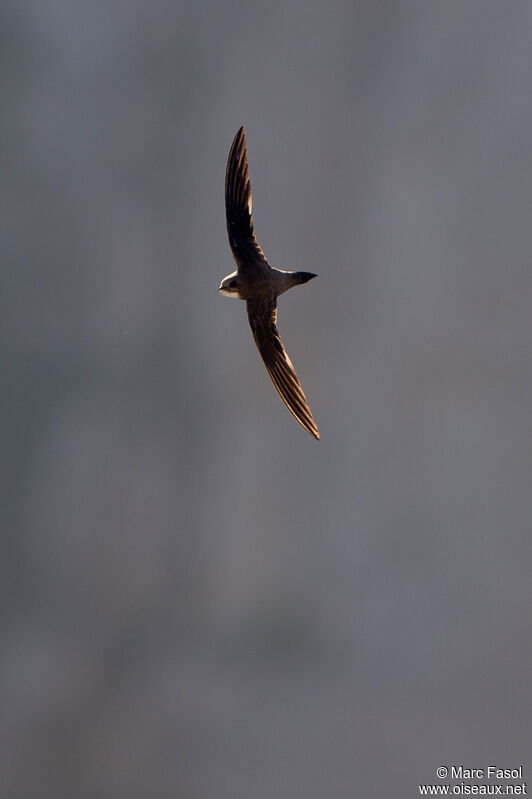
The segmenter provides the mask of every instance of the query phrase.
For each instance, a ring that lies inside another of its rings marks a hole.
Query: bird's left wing
[[[277,316],[276,298],[273,296],[268,299],[247,300],[248,318],[253,334],[255,342],[274,385],[287,407],[299,423],[310,435],[319,440],[319,431],[292,363],[285,349],[276,326]]]
[[[239,269],[252,268],[255,263],[261,263],[266,260],[255,236],[252,214],[252,197],[247,155],[247,148],[245,132],[242,126],[235,136],[229,154],[226,172],[225,191],[226,216],[228,236],[232,252]]]

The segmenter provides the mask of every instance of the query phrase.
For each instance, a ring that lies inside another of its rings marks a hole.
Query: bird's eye
[[[235,288],[237,287],[237,283],[236,280],[232,280],[229,284],[230,289],[231,288]]]

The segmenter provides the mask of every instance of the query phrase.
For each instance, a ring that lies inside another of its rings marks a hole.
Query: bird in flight
[[[305,283],[318,275],[309,272],[280,270],[271,266],[264,255],[255,236],[252,215],[252,198],[247,155],[246,133],[241,126],[234,139],[229,154],[226,172],[225,189],[226,219],[230,246],[238,269],[223,279],[218,289],[223,295],[245,300],[249,322],[256,345],[274,385],[288,409],[300,424],[310,435],[319,440],[319,431],[292,363],[281,340],[277,327],[277,297],[294,286]]]

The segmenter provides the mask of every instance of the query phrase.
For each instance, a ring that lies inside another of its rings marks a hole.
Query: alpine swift
[[[226,172],[225,189],[226,218],[229,242],[238,269],[223,279],[218,289],[223,295],[245,300],[249,322],[256,345],[274,385],[288,409],[300,424],[310,435],[319,440],[319,431],[292,363],[281,340],[277,327],[277,297],[294,286],[305,283],[318,275],[309,272],[280,270],[271,266],[264,255],[255,236],[252,213],[252,198],[247,155],[247,146],[244,128],[240,127],[234,139],[229,154]]]

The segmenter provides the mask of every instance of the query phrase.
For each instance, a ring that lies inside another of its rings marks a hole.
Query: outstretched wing
[[[276,326],[277,316],[276,299],[273,295],[270,299],[247,301],[248,318],[256,344],[270,376],[276,388],[287,407],[299,423],[310,435],[319,440],[320,435],[293,365],[283,345]]]
[[[252,210],[252,198],[247,156],[247,146],[244,128],[241,127],[234,138],[229,154],[226,172],[225,191],[227,231],[231,248],[239,269],[250,267],[258,260],[262,262],[265,258],[255,236],[253,225]]]

